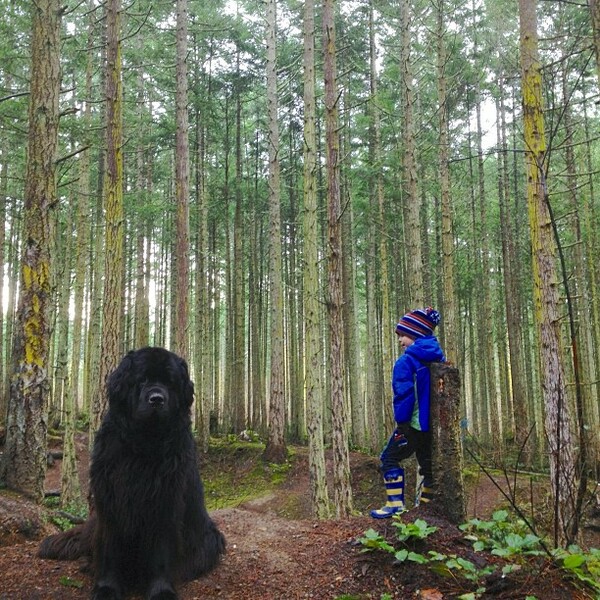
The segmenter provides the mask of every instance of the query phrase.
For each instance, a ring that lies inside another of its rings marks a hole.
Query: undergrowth
[[[76,523],[84,521],[88,515],[88,507],[86,503],[82,502],[64,507],[60,507],[60,497],[49,497],[44,500],[44,505],[54,511],[49,515],[49,520],[63,531],[71,528]]]
[[[393,544],[372,528],[364,532],[359,541],[364,547],[364,551],[382,551],[392,554],[398,564],[409,562],[425,565],[438,575],[461,579],[474,589],[456,597],[460,600],[474,600],[486,592],[485,581],[487,577],[499,570],[506,576],[525,567],[528,557],[543,557],[549,559],[569,577],[600,597],[600,550],[584,551],[575,545],[565,549],[556,549],[548,552],[547,547],[539,537],[530,532],[522,520],[510,520],[507,510],[499,510],[494,513],[490,521],[473,519],[460,526],[466,540],[471,541],[476,552],[488,552],[492,555],[503,558],[506,562],[501,568],[493,563],[482,567],[456,554],[446,554],[432,550],[417,552],[414,548],[421,545],[438,528],[430,526],[423,519],[417,519],[412,523],[403,523],[398,515],[393,516],[392,523],[397,533]],[[525,600],[535,600],[535,596],[528,596]]]

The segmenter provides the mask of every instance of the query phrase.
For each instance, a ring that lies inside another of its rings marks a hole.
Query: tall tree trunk
[[[417,187],[416,147],[415,134],[414,109],[414,80],[411,53],[412,42],[411,27],[411,0],[400,0],[401,51],[400,57],[402,78],[402,96],[403,108],[402,137],[404,145],[403,163],[404,175],[405,203],[405,224],[404,229],[405,251],[407,267],[407,281],[405,287],[407,296],[405,310],[422,305],[424,301],[422,250],[421,243],[420,208]]]
[[[572,428],[568,405],[563,359],[561,352],[560,324],[556,266],[556,246],[553,235],[547,195],[546,168],[546,146],[542,99],[542,77],[538,49],[536,4],[528,0],[519,0],[520,38],[525,154],[527,174],[527,193],[532,246],[535,317],[540,345],[542,385],[545,413],[545,430],[550,452],[550,467],[555,510],[555,543],[572,542],[570,527],[574,514],[577,485]]]
[[[570,534],[573,540],[578,532],[582,516],[582,504],[587,491],[588,471],[589,467],[588,458],[591,448],[590,437],[587,431],[591,423],[594,410],[598,405],[598,399],[590,397],[589,391],[593,376],[593,364],[583,364],[592,354],[592,349],[588,342],[589,328],[576,327],[575,322],[585,322],[590,304],[585,284],[583,248],[579,215],[578,179],[574,149],[571,140],[575,139],[572,109],[569,103],[570,98],[569,79],[563,62],[562,88],[564,109],[563,117],[567,142],[565,150],[565,163],[568,176],[567,183],[569,202],[572,211],[571,224],[572,237],[575,241],[572,260],[573,270],[572,274],[567,275],[563,249],[561,255],[569,312],[569,331],[572,371],[575,402],[575,421],[578,433],[578,454],[577,459],[579,480],[578,491],[575,501],[575,508],[570,528]],[[565,61],[568,57],[568,50],[565,49]],[[588,374],[584,381],[584,373]]]
[[[233,279],[231,288],[232,296],[231,310],[232,314],[232,340],[233,346],[231,372],[232,380],[232,394],[234,398],[233,413],[233,429],[237,434],[246,428],[246,403],[245,338],[246,325],[244,300],[245,280],[244,247],[244,238],[246,229],[244,225],[242,184],[243,180],[242,165],[242,117],[240,57],[239,47],[236,56],[236,85],[238,89],[235,95],[236,100],[235,167],[236,176],[235,195],[235,206],[233,230]]]
[[[494,360],[494,347],[493,312],[491,296],[491,288],[493,275],[490,266],[490,259],[491,253],[488,228],[486,179],[484,169],[483,136],[480,90],[478,88],[476,105],[477,143],[477,179],[478,185],[477,198],[479,211],[476,219],[478,228],[478,240],[480,247],[481,278],[478,286],[479,296],[477,319],[478,324],[477,333],[479,338],[480,356],[483,360],[479,360],[481,377],[480,383],[481,403],[484,408],[482,415],[485,426],[485,438],[492,442],[492,446],[498,452],[502,452],[501,425],[499,421],[495,381]]]
[[[587,293],[589,297],[589,323],[588,334],[590,338],[590,347],[594,349],[589,358],[593,384],[589,392],[591,399],[598,397],[599,384],[597,375],[600,371],[600,353],[597,349],[600,345],[600,297],[596,292],[597,288],[598,274],[597,265],[590,261],[585,261],[586,271]],[[598,255],[598,236],[596,224],[597,220],[593,199],[594,201],[593,167],[591,145],[587,143],[585,151],[586,176],[589,192],[583,194],[583,225],[586,254],[589,256]],[[590,466],[595,469],[596,477],[600,479],[600,407],[596,401],[591,406],[591,415],[590,432],[597,432],[591,437],[590,458]],[[590,132],[590,121],[584,107],[584,116],[586,139],[591,139]]]
[[[259,134],[258,130],[255,135],[254,146],[254,180],[252,209],[251,248],[249,266],[248,296],[249,312],[249,337],[250,347],[249,354],[251,366],[249,372],[251,380],[252,414],[252,427],[263,435],[267,432],[266,421],[267,408],[266,403],[266,346],[265,341],[268,337],[266,329],[267,320],[264,308],[267,304],[267,296],[264,292],[264,246],[264,219],[260,218],[264,211],[263,201],[259,189],[259,177],[260,159]]]
[[[72,211],[68,210],[64,233],[59,231],[58,236],[62,237],[62,244],[55,244],[61,248],[55,255],[57,260],[62,266],[62,274],[58,269],[56,274],[58,289],[58,295],[55,336],[56,340],[56,363],[54,389],[54,405],[51,409],[50,421],[52,425],[52,410],[61,415],[61,421],[64,428],[63,443],[63,458],[61,464],[61,487],[60,506],[65,507],[72,506],[81,502],[81,492],[78,473],[74,438],[76,415],[75,397],[70,374],[68,355],[69,347],[69,312],[70,286],[72,271],[73,244],[75,240],[69,233],[73,230]],[[72,205],[76,206],[76,202],[72,201]]]
[[[142,212],[132,224],[130,236],[131,240],[130,261],[132,262],[129,282],[133,304],[131,317],[133,321],[131,333],[131,345],[136,348],[152,345],[155,332],[151,332],[152,323],[156,313],[156,307],[151,305],[151,291],[155,276],[155,271],[152,257],[155,246],[155,237],[152,219]],[[144,133],[140,134],[139,144],[136,149],[136,162],[138,170],[136,186],[143,205],[147,203],[153,194],[153,154],[144,140],[148,129],[147,124],[140,123]],[[140,110],[144,116],[140,121],[151,118],[149,107],[143,97],[142,88],[138,88],[139,94],[138,98]],[[152,298],[154,304],[156,298]]]
[[[93,209],[91,231],[96,231],[96,235],[92,239],[90,270],[90,299],[89,320],[85,345],[83,374],[84,373],[83,397],[87,413],[91,416],[94,403],[99,401],[101,391],[100,372],[101,323],[102,315],[102,293],[104,285],[103,271],[104,267],[104,241],[105,236],[101,234],[103,226],[103,194],[106,165],[106,153],[105,144],[100,144],[97,159],[97,176],[95,202]],[[99,26],[100,35],[96,27],[95,13],[90,13],[90,21],[88,35],[96,39],[100,36],[104,42],[106,35],[106,30],[104,26]],[[106,87],[106,69],[102,68],[100,73],[102,90]],[[102,121],[106,111],[105,103],[100,103],[100,113]],[[102,64],[105,59],[106,45],[102,44]],[[88,439],[90,450],[93,445],[93,434]]]
[[[439,168],[442,222],[442,251],[443,297],[444,301],[443,314],[444,339],[449,341],[445,346],[447,359],[456,365],[458,359],[457,346],[453,341],[459,339],[457,323],[458,313],[456,307],[454,265],[453,215],[450,192],[448,115],[446,68],[447,58],[444,23],[446,18],[444,0],[438,0],[437,11],[437,70],[439,121]]]
[[[288,348],[286,373],[288,373],[287,399],[286,404],[290,407],[287,430],[291,439],[297,442],[306,439],[306,425],[304,395],[304,388],[301,371],[304,360],[304,345],[302,337],[303,328],[300,326],[301,298],[297,291],[302,288],[299,280],[298,257],[302,252],[302,244],[298,237],[297,225],[299,217],[297,193],[298,185],[296,179],[298,171],[298,153],[294,145],[294,134],[295,124],[288,127],[288,133],[290,162],[286,186],[289,191],[288,197],[289,203],[289,213],[285,219],[287,225],[285,235],[285,245],[284,256],[287,267],[283,269],[287,274],[286,294],[287,314],[286,330],[289,334],[286,346]]]
[[[8,487],[22,492],[38,501],[42,501],[46,462],[47,407],[49,390],[48,373],[48,356],[51,324],[48,319],[51,305],[50,213],[56,201],[55,166],[59,121],[60,67],[60,24],[62,6],[57,0],[40,0],[32,5],[31,71],[28,148],[24,202],[23,241],[18,318],[13,347],[13,367],[7,419],[6,439],[0,476]]]
[[[52,369],[52,380],[48,417],[51,428],[61,423],[61,413],[68,385],[69,315],[69,309],[73,236],[66,234],[71,232],[73,228],[72,211],[68,210],[64,222],[58,217],[51,226],[54,240],[51,249],[51,253],[53,260],[53,271],[50,280],[55,284],[54,293],[56,300],[54,306],[54,313],[51,317],[54,323],[51,342],[51,347],[54,353],[49,362]],[[74,204],[71,199],[70,204]]]
[[[176,316],[175,321],[174,344],[175,352],[189,360],[189,219],[189,185],[188,92],[187,60],[188,48],[188,0],[177,0],[176,8],[176,128],[175,180],[176,198],[176,244],[175,257],[176,267],[175,296],[174,300]]]
[[[363,448],[367,447],[367,439],[365,397],[362,390],[363,376],[363,371],[361,358],[362,350],[360,342],[360,326],[358,314],[359,308],[357,285],[357,256],[354,209],[351,201],[352,193],[352,180],[346,172],[343,179],[344,202],[345,209],[342,217],[343,263],[344,303],[343,307],[344,331],[344,351],[346,363],[345,369],[348,385],[348,393],[350,404],[351,440],[352,444]],[[343,128],[344,133],[343,142],[344,148],[351,148],[351,142],[350,111],[347,111]],[[349,93],[345,87],[344,94]]]
[[[386,409],[390,405],[390,399],[391,389],[383,385],[383,363],[380,340],[381,336],[376,297],[376,268],[374,261],[376,244],[375,239],[375,232],[369,227],[368,253],[365,259],[367,339],[365,385],[366,401],[370,406],[366,413],[367,441],[368,448],[374,453],[381,449]],[[391,365],[386,365],[388,374],[391,374]]]
[[[319,238],[318,234],[316,176],[317,164],[315,117],[316,119],[315,84],[315,33],[314,0],[305,0],[304,9],[304,184],[304,263],[303,284],[306,351],[305,378],[309,456],[309,470],[312,513],[318,518],[323,519],[329,517],[329,510],[326,480],[323,422],[324,399],[321,373],[323,354],[320,333],[319,284]]]
[[[74,439],[76,418],[81,407],[79,381],[82,347],[83,306],[86,276],[86,260],[88,255],[89,233],[89,222],[90,166],[89,149],[84,149],[79,160],[79,182],[75,229],[77,233],[74,252],[75,270],[73,285],[73,322],[72,351],[70,367],[70,377],[68,383],[68,395],[65,400],[63,459],[61,470],[61,505],[66,508],[81,500],[81,490],[78,472]],[[86,99],[91,99],[91,57],[88,53],[88,60],[86,68]],[[85,131],[89,131],[91,122],[91,102],[86,100],[83,118]]]
[[[378,192],[380,179],[374,171],[369,182],[369,198],[365,264],[367,348],[365,357],[366,365],[366,401],[369,405],[366,415],[366,421],[362,444],[369,447],[374,452],[381,448],[382,432],[388,429],[384,425],[390,405],[389,398],[389,389],[385,386],[384,369],[386,373],[390,372],[391,358],[383,359],[383,335],[385,329],[391,329],[393,324],[385,322],[380,308],[380,285],[382,277],[379,261],[381,252],[386,242],[383,234],[379,200],[383,201]],[[377,103],[376,47],[374,25],[373,5],[370,1],[369,7],[370,76],[369,129],[369,159],[372,164],[378,164],[379,157],[379,113]],[[353,427],[358,427],[361,420],[353,420]]]
[[[6,358],[8,354],[9,337],[5,335],[5,312],[6,308],[5,301],[5,284],[4,277],[0,277],[0,428],[6,424],[6,411],[8,403],[8,395],[6,391]],[[8,192],[8,176],[10,164],[9,155],[9,143],[8,136],[4,136],[0,142],[0,222],[6,224],[8,215],[7,207],[12,203],[9,199]],[[6,247],[7,237],[10,239],[10,235],[7,236],[7,229],[6,225],[0,228],[0,264],[3,271],[6,259]],[[5,76],[4,83],[10,90],[10,77]]]
[[[8,266],[10,275],[8,281],[6,314],[10,316],[6,323],[6,379],[5,383],[6,397],[6,410],[8,410],[8,403],[10,396],[10,378],[12,377],[11,368],[12,362],[14,338],[16,327],[15,323],[18,288],[19,272],[20,272],[19,251],[23,229],[22,227],[12,227],[10,233]],[[21,219],[21,212],[14,202],[10,210],[11,220],[14,223]]]
[[[123,351],[122,342],[122,331],[124,296],[123,292],[124,246],[123,171],[123,153],[122,78],[120,28],[121,14],[120,0],[108,0],[106,7],[106,34],[107,38],[106,79],[106,171],[104,190],[105,231],[105,257],[101,347],[99,377],[101,392],[93,401],[90,422],[90,433],[97,431],[106,409],[106,378],[117,365]]]
[[[212,386],[212,370],[210,366],[214,360],[211,350],[210,338],[209,279],[209,244],[208,221],[208,206],[205,183],[206,177],[206,138],[205,133],[204,114],[201,103],[195,115],[196,141],[195,189],[198,225],[196,255],[196,345],[200,359],[195,362],[196,422],[196,427],[199,437],[199,445],[204,452],[208,451],[210,432],[210,402]],[[195,82],[194,89],[199,89],[200,83],[199,60],[193,60],[195,67]],[[210,91],[211,79],[209,74],[208,90]]]
[[[328,225],[328,299],[331,354],[330,358],[331,390],[334,496],[337,517],[346,517],[352,512],[352,492],[350,482],[350,473],[348,440],[349,426],[344,393],[344,363],[343,344],[342,297],[341,214],[338,115],[338,98],[336,64],[335,9],[335,0],[324,0],[323,8],[324,79],[326,142]]]
[[[251,428],[263,434],[266,432],[265,423],[266,404],[265,399],[264,348],[265,333],[264,328],[263,294],[262,261],[263,254],[262,245],[262,221],[259,216],[261,212],[259,195],[255,189],[251,224],[250,246],[248,276],[248,291],[249,321],[248,331],[249,353],[249,385],[251,401],[250,424]]]
[[[285,418],[283,311],[281,237],[281,218],[279,140],[277,87],[276,15],[277,9],[276,0],[267,0],[267,97],[269,132],[268,138],[269,152],[269,207],[270,229],[269,233],[270,249],[269,248],[271,318],[270,341],[271,347],[268,439],[264,454],[266,461],[280,464],[286,460],[287,452],[284,436]]]
[[[226,302],[225,319],[225,336],[223,388],[223,404],[222,419],[224,430],[229,434],[233,429],[233,408],[234,396],[233,387],[234,331],[235,327],[232,294],[233,285],[232,281],[234,277],[231,252],[231,226],[229,217],[230,187],[230,124],[229,113],[230,97],[229,93],[225,100],[225,118],[223,152],[223,166],[224,174],[223,193],[225,216],[223,225],[225,234],[224,253],[224,259],[226,264],[225,275],[225,298]],[[215,335],[220,335],[217,328]],[[238,89],[234,88],[236,94]]]
[[[503,85],[501,80],[499,85],[500,97],[498,114],[500,122],[500,152],[499,157],[500,173],[499,194],[500,232],[502,248],[505,308],[507,320],[509,355],[513,413],[511,416],[514,423],[510,430],[514,430],[516,447],[521,454],[521,459],[526,465],[531,466],[532,444],[530,433],[530,418],[528,412],[524,350],[523,341],[524,336],[519,303],[521,297],[516,273],[519,262],[515,241],[514,219],[509,204],[510,195],[508,170],[508,155]]]
[[[264,272],[264,262],[261,258],[265,255],[264,246],[264,219],[259,218],[264,211],[263,202],[258,188],[259,182],[258,171],[260,163],[259,156],[258,130],[254,142],[254,182],[252,210],[252,240],[251,245],[253,250],[250,254],[250,263],[248,287],[248,303],[250,307],[250,325],[249,330],[251,365],[250,374],[252,381],[252,426],[263,434],[267,431],[266,373],[267,355],[267,344],[265,343],[268,338],[267,325],[268,320],[263,309],[267,303],[267,296],[265,286],[261,282],[265,281]]]
[[[388,430],[394,426],[388,376],[396,349],[394,346],[396,336],[393,332],[395,318],[391,315],[390,302],[388,260],[388,238],[386,230],[386,208],[382,162],[380,109],[378,103],[378,89],[376,60],[377,56],[373,2],[369,2],[370,84],[371,99],[369,107],[372,118],[371,150],[373,165],[377,165],[374,175],[371,204],[373,213],[371,221],[370,241],[375,262],[375,271],[372,283],[371,301],[372,305],[371,314],[375,320],[370,327],[376,327],[376,333],[373,338],[373,345],[377,347],[371,357],[373,373],[372,377],[377,379],[376,388],[378,392],[368,400],[372,405],[374,410],[381,413],[384,425],[383,430]],[[378,437],[371,436],[371,447],[380,442]]]
[[[140,348],[148,345],[150,338],[150,320],[149,290],[146,284],[151,265],[146,262],[146,249],[150,244],[150,233],[148,225],[149,220],[144,216],[140,216],[136,224],[134,236],[136,241],[135,256],[136,269],[135,274],[135,299],[133,344],[135,348]],[[144,121],[147,117],[145,94],[144,74],[140,64],[137,64],[138,74],[136,85],[137,101],[137,116],[138,142],[136,150],[136,192],[142,202],[146,202],[149,197],[147,187],[149,158],[144,145],[144,139],[146,131]],[[141,53],[144,41],[144,37],[139,33],[136,40],[136,50]]]
[[[84,136],[85,148],[79,157],[79,179],[76,224],[77,239],[75,250],[75,272],[73,284],[73,343],[71,365],[71,384],[76,413],[83,408],[84,403],[81,398],[80,381],[80,369],[82,362],[83,330],[84,315],[83,311],[86,281],[88,274],[88,262],[90,238],[90,231],[89,224],[91,219],[89,198],[91,194],[90,175],[90,153],[89,146],[91,142],[89,133]],[[92,121],[92,76],[93,68],[91,51],[94,42],[93,31],[93,0],[88,0],[89,18],[85,79],[85,98],[83,114],[84,131],[90,133]]]

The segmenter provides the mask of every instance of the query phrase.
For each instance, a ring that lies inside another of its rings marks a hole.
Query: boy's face
[[[413,344],[415,340],[411,337],[405,334],[403,334],[399,336],[399,341],[402,347],[406,349],[409,346]]]

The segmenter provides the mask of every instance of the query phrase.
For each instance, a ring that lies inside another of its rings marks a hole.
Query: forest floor
[[[393,555],[379,551],[365,553],[358,540],[371,527],[400,548],[391,520],[376,521],[368,517],[368,510],[381,504],[384,497],[375,459],[356,452],[350,456],[356,515],[348,519],[320,521],[312,519],[309,512],[309,484],[306,448],[292,447],[289,464],[284,468],[262,464],[259,444],[229,442],[214,448],[202,460],[202,470],[210,513],[227,538],[227,552],[221,564],[209,575],[180,587],[181,600],[203,599],[242,600],[358,600],[407,599],[440,600],[460,597],[494,599],[578,600],[598,597],[566,577],[564,572],[545,558],[523,556],[506,560],[485,552],[475,552],[463,532],[436,513],[433,504],[412,509],[402,516],[402,522],[411,523],[418,517],[438,529],[426,539],[407,548],[424,554],[434,551],[464,559],[474,565],[479,574],[469,579],[465,570],[432,569],[431,565],[394,561]],[[37,559],[36,550],[40,539],[57,528],[51,522],[56,509],[41,508],[13,494],[0,490],[0,600],[89,599],[92,578],[76,563]],[[468,518],[490,519],[493,512],[507,503],[489,477],[479,473],[468,475]],[[85,435],[77,439],[82,487],[87,488],[88,453]],[[47,470],[46,491],[60,489],[60,459]],[[529,482],[526,489],[543,513],[546,494]],[[600,534],[592,529],[586,529],[586,545],[599,548]],[[501,568],[510,563],[517,569],[503,576]],[[493,574],[483,575],[485,567],[495,567]],[[500,474],[498,480],[501,486],[505,479]]]

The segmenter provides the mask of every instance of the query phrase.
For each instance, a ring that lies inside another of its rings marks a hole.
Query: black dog
[[[162,348],[143,348],[126,355],[107,381],[109,408],[95,439],[90,472],[90,517],[84,524],[64,533],[51,536],[43,541],[39,553],[40,557],[71,560],[85,555],[90,558],[95,577],[92,599],[97,600],[120,600],[129,592],[143,593],[149,600],[172,600],[177,598],[175,584],[198,577],[214,568],[225,549],[225,540],[205,509],[203,488],[198,469],[195,446],[191,431],[190,409],[193,399],[193,387],[185,360]]]

